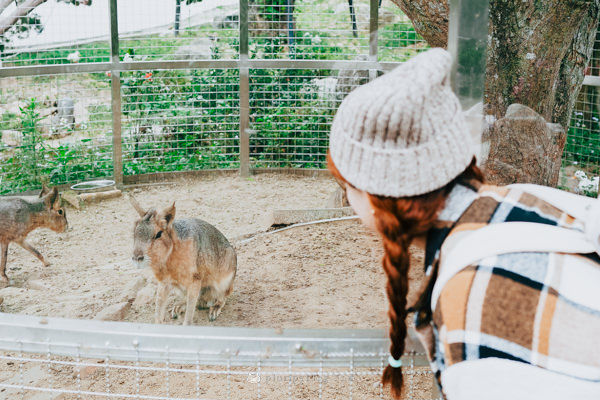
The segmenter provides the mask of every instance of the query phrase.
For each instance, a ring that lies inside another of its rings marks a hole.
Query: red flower
[[[145,79],[148,81],[152,81],[152,72],[149,72],[145,74]]]

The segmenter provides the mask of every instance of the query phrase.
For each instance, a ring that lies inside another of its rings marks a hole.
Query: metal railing
[[[2,376],[0,383],[3,398],[18,398],[26,393],[46,394],[50,399],[59,394],[73,396],[68,398],[202,399],[232,399],[261,398],[266,399],[331,398],[382,399],[388,397],[380,383],[381,372],[387,361],[388,338],[382,330],[282,330],[160,325],[63,319],[4,314],[0,314],[0,369]],[[436,392],[426,358],[422,354],[412,331],[407,341],[404,372],[407,378],[407,399],[432,398]]]

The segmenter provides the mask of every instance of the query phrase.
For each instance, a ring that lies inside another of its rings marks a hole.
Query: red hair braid
[[[373,207],[376,227],[383,240],[384,254],[382,265],[388,279],[386,289],[389,302],[388,314],[390,321],[389,335],[391,340],[390,353],[394,359],[399,360],[404,352],[407,329],[406,323],[407,311],[408,275],[410,264],[409,246],[413,239],[419,236],[424,235],[433,227],[439,213],[444,206],[446,198],[459,179],[475,179],[482,182],[483,176],[473,160],[464,172],[444,187],[422,195],[402,198],[395,198],[368,194],[369,199]],[[400,399],[403,383],[402,369],[386,366],[382,378],[383,385],[390,385],[393,397]],[[329,156],[327,166],[338,182],[349,184],[341,175]]]

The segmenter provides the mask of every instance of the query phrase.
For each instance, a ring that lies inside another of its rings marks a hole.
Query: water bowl
[[[92,181],[81,182],[73,185],[71,187],[72,190],[80,192],[88,192],[86,193],[106,191],[114,188],[115,182],[114,180],[96,180]]]

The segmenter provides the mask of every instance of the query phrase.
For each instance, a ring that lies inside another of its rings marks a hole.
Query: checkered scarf
[[[458,185],[453,189],[439,218],[441,222],[428,233],[425,259],[426,277],[419,299],[410,311],[415,311],[417,331],[428,353],[432,368],[440,382],[441,373],[448,367],[460,362],[493,357],[518,361],[582,379],[600,381],[600,260],[597,255],[582,255],[532,252],[503,254],[483,259],[459,272],[445,285],[434,310],[431,310],[431,292],[440,268],[440,250],[443,243],[459,236],[466,231],[472,231],[490,224],[513,221],[531,222],[568,228],[583,231],[583,224],[555,207],[519,189],[486,185],[470,180]]]

